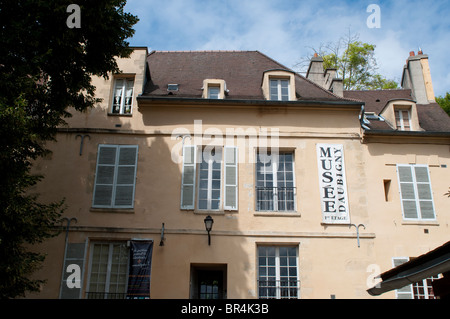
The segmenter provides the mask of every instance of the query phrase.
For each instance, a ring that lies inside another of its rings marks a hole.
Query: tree
[[[0,298],[12,298],[25,295],[28,291],[37,291],[43,280],[30,278],[31,274],[37,269],[45,258],[43,254],[33,253],[30,246],[55,235],[58,223],[65,208],[64,199],[51,203],[43,203],[38,194],[32,194],[32,188],[44,177],[31,174],[33,161],[48,154],[45,143],[55,140],[57,127],[64,124],[64,118],[70,117],[69,106],[80,112],[86,110],[100,101],[95,95],[95,87],[90,83],[93,75],[107,78],[110,72],[119,72],[115,57],[128,57],[132,52],[126,39],[134,35],[133,25],[138,21],[137,17],[123,11],[127,0],[78,0],[80,22],[74,27],[68,18],[73,11],[67,10],[72,0],[0,0],[0,205]]]
[[[377,63],[374,55],[376,46],[371,44],[365,43],[359,41],[359,35],[353,35],[349,32],[347,36],[341,38],[335,43],[321,44],[319,48],[313,50],[318,56],[322,57],[323,61],[324,69],[331,68],[337,69],[337,76],[343,79],[344,90],[381,89],[393,89],[398,87],[398,83],[393,80],[389,80],[377,73]],[[301,61],[295,66],[300,67],[304,67],[309,63],[311,56],[301,59]]]
[[[443,98],[442,96],[436,97],[436,101],[449,116],[450,116],[450,92],[447,92],[445,96]]]

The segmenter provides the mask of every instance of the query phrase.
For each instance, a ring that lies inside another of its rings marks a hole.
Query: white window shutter
[[[134,204],[134,199],[136,175],[137,164],[138,146],[136,145],[124,146],[119,146],[119,150],[117,168],[117,174],[115,186],[114,206],[120,208],[133,208]]]
[[[238,151],[237,147],[231,146],[225,146],[224,151],[225,172],[224,173],[224,210],[238,210]]]
[[[397,165],[398,176],[399,180],[401,200],[402,200],[403,214],[404,218],[411,219],[418,219],[418,208],[416,204],[416,198],[414,188],[414,183],[411,166],[407,165],[403,166]]]
[[[429,175],[428,168],[424,166],[418,166],[414,168],[417,187],[417,191],[420,209],[422,219],[435,219],[434,207],[433,202],[431,186]]]
[[[93,207],[104,208],[111,207],[112,203],[115,174],[115,170],[117,150],[117,146],[113,145],[99,145],[97,163],[95,183],[94,189],[93,202]]]
[[[403,212],[404,219],[436,219],[435,215],[430,181],[428,167],[425,165],[397,165],[397,169],[399,181]]]
[[[396,290],[397,299],[414,299],[413,291],[412,289],[412,285],[408,285],[403,287]],[[392,261],[393,261],[393,267],[396,267],[400,265],[409,261],[409,257],[394,257]]]
[[[60,285],[60,299],[80,299],[82,291],[83,285],[84,266],[86,247],[86,243],[68,243],[66,247],[63,264],[64,265],[63,270],[62,279]],[[71,276],[73,272],[69,266],[72,266],[75,265],[80,269],[80,277],[75,276]],[[69,286],[67,280],[74,286]]]
[[[196,147],[189,145],[183,147],[183,164],[182,173],[181,196],[181,203],[180,208],[186,210],[193,210],[195,201],[195,189],[196,167]]]

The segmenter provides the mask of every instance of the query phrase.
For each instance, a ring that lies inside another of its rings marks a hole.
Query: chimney
[[[428,62],[428,55],[423,54],[423,51],[419,48],[417,57],[412,50],[409,56],[404,67],[401,85],[403,89],[412,89],[412,94],[418,105],[419,104],[428,104],[435,101],[434,91],[433,89],[430,70]]]
[[[315,52],[314,57],[311,58],[306,77],[307,78],[322,87],[324,86],[324,76],[323,63],[323,59],[316,54]]]

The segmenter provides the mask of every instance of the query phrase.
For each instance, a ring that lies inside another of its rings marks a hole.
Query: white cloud
[[[135,27],[136,33],[131,41],[132,45],[146,45],[152,49],[161,50],[259,50],[288,67],[292,67],[303,57],[312,53],[311,47],[317,48],[322,43],[335,42],[349,30],[360,34],[360,40],[376,45],[376,55],[380,73],[389,78],[400,80],[402,69],[409,52],[421,46],[425,53],[429,54],[431,71],[436,94],[440,95],[450,90],[449,70],[446,51],[450,40],[450,8],[445,0],[436,1],[404,0],[399,1],[367,0],[338,2],[321,0],[316,1],[280,0],[224,0],[220,1],[190,0],[129,0],[126,9],[139,16],[140,21]],[[365,11],[370,3],[378,3],[381,9],[381,29],[369,29],[366,24],[367,17],[371,14]]]

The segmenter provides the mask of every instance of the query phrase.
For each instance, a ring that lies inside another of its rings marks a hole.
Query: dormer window
[[[395,99],[387,102],[387,103],[378,116],[382,117],[391,128],[398,131],[422,131],[424,130],[420,127],[417,110],[417,107],[414,101],[405,99]]]
[[[210,85],[208,87],[208,98],[211,99],[219,99],[220,91],[220,86],[216,86]]]
[[[178,91],[178,84],[168,84],[168,86],[167,91],[171,92],[175,92]]]
[[[205,79],[203,82],[203,92],[202,97],[208,99],[224,99],[225,97],[225,92],[227,92],[226,88],[226,84],[224,80],[220,79]]]
[[[289,79],[270,79],[270,100],[287,101],[289,100]]]
[[[395,116],[395,120],[396,126],[398,130],[406,131],[410,131],[411,129],[411,121],[410,110],[406,109],[395,109],[394,112]]]
[[[263,77],[262,84],[262,88],[263,94],[266,100],[277,101],[296,101],[295,80],[295,73],[289,70],[283,70],[277,69],[275,70],[268,70],[264,72]]]

